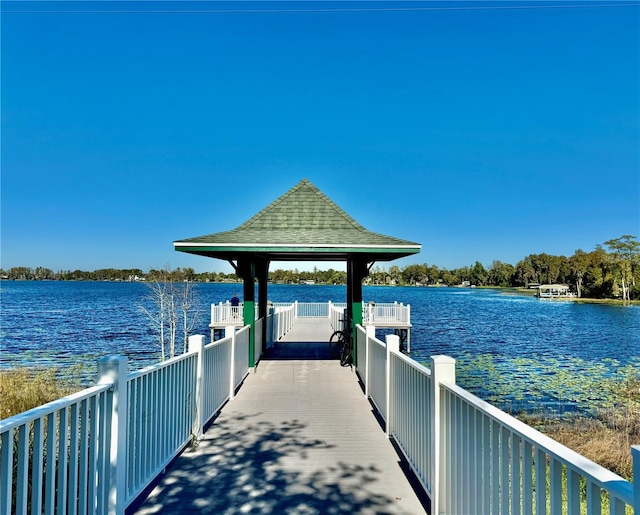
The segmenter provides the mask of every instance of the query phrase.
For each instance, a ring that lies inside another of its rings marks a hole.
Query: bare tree
[[[180,270],[174,271],[168,268],[158,271],[154,271],[153,280],[145,283],[149,290],[148,296],[150,307],[141,305],[140,309],[147,315],[153,328],[157,331],[162,360],[173,358],[176,354],[176,345],[179,327],[181,329],[183,338],[183,347],[182,352],[187,352],[188,339],[197,321],[195,306],[194,284],[186,280],[182,280]]]

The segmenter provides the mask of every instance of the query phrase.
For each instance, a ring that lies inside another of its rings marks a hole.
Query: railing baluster
[[[510,433],[507,428],[502,427],[500,433],[500,466],[501,470],[500,489],[501,487],[500,513],[504,515],[508,515],[509,512],[510,487],[509,489],[510,475],[509,467],[510,459],[509,439]]]
[[[33,454],[31,476],[31,505],[32,513],[41,513],[43,504],[43,490],[44,478],[43,474],[44,468],[43,460],[44,452],[44,421],[42,417],[37,417],[33,422]]]
[[[69,515],[76,515],[78,509],[77,505],[79,477],[80,472],[79,467],[79,404],[75,403],[71,405],[69,455],[69,474],[68,497],[68,511]]]
[[[535,480],[536,494],[536,515],[542,515],[546,514],[547,484],[547,471],[546,454],[543,450],[538,448],[535,455],[535,470],[536,476]]]
[[[490,513],[499,513],[500,499],[500,431],[500,427],[497,421],[492,421],[491,426],[491,509]]]
[[[511,514],[514,515],[520,513],[521,504],[521,440],[515,433],[511,433],[511,466],[510,464],[511,471],[510,487],[511,495]]]
[[[55,458],[57,450],[56,442],[57,424],[57,412],[54,412],[47,416],[47,420],[46,457],[47,455],[45,479],[46,484],[45,495],[44,512],[48,514],[53,514],[55,510]]]
[[[579,474],[573,469],[567,469],[567,501],[568,515],[579,515],[580,511],[580,487]]]
[[[79,457],[79,471],[80,469],[79,482],[78,509],[79,515],[86,515],[87,511],[87,496],[89,472],[89,431],[90,421],[89,400],[83,399],[81,402],[79,411],[80,421],[80,434]]]
[[[561,513],[562,507],[562,465],[556,458],[552,458],[550,462],[550,472],[549,476],[550,480],[550,503],[551,513]]]
[[[523,486],[523,515],[533,515],[533,493],[534,489],[533,480],[533,450],[532,445],[529,441],[524,441],[523,446],[522,478]]]
[[[18,438],[16,480],[17,484],[16,493],[16,513],[26,513],[28,496],[28,469],[29,447],[29,434],[28,427],[29,423],[24,423],[19,426],[17,430]]]

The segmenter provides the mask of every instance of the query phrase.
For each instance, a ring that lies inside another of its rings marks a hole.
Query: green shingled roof
[[[176,250],[226,259],[236,259],[241,254],[258,254],[270,260],[337,260],[344,259],[353,254],[375,254],[375,260],[388,260],[419,252],[420,244],[368,231],[347,214],[308,180],[304,179],[250,219],[235,229],[173,242]]]

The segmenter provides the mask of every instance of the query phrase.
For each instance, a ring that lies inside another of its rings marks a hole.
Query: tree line
[[[412,264],[401,268],[395,264],[387,268],[373,266],[364,284],[377,285],[408,285],[423,286],[468,284],[477,286],[512,287],[528,287],[533,284],[568,284],[578,297],[640,299],[640,243],[632,235],[625,235],[596,246],[590,253],[578,248],[572,256],[541,254],[530,254],[514,265],[496,260],[487,268],[477,260],[473,265],[454,269],[441,268],[436,265]],[[5,272],[0,270],[3,279],[31,280],[157,281],[168,277],[170,281],[209,282],[236,282],[240,279],[234,274],[219,272],[196,273],[193,268],[182,268],[158,270],[152,269],[146,273],[139,269],[103,269],[87,272],[78,270],[54,272],[46,268],[15,267]],[[346,284],[347,277],[346,272],[332,269],[322,271],[314,267],[314,271],[305,271],[276,269],[269,273],[269,278],[273,283],[295,284],[313,281],[319,284]]]

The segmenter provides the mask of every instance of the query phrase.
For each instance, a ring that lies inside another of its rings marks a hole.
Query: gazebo
[[[345,212],[308,180],[304,179],[247,221],[233,230],[175,241],[174,250],[225,260],[231,264],[239,277],[243,279],[244,323],[251,326],[249,366],[255,366],[255,281],[258,280],[258,318],[267,316],[267,279],[270,261],[347,261],[347,315],[354,325],[362,323],[362,281],[368,274],[373,262],[388,261],[418,253],[421,248],[421,244],[368,231]],[[265,351],[266,340],[261,345]]]

